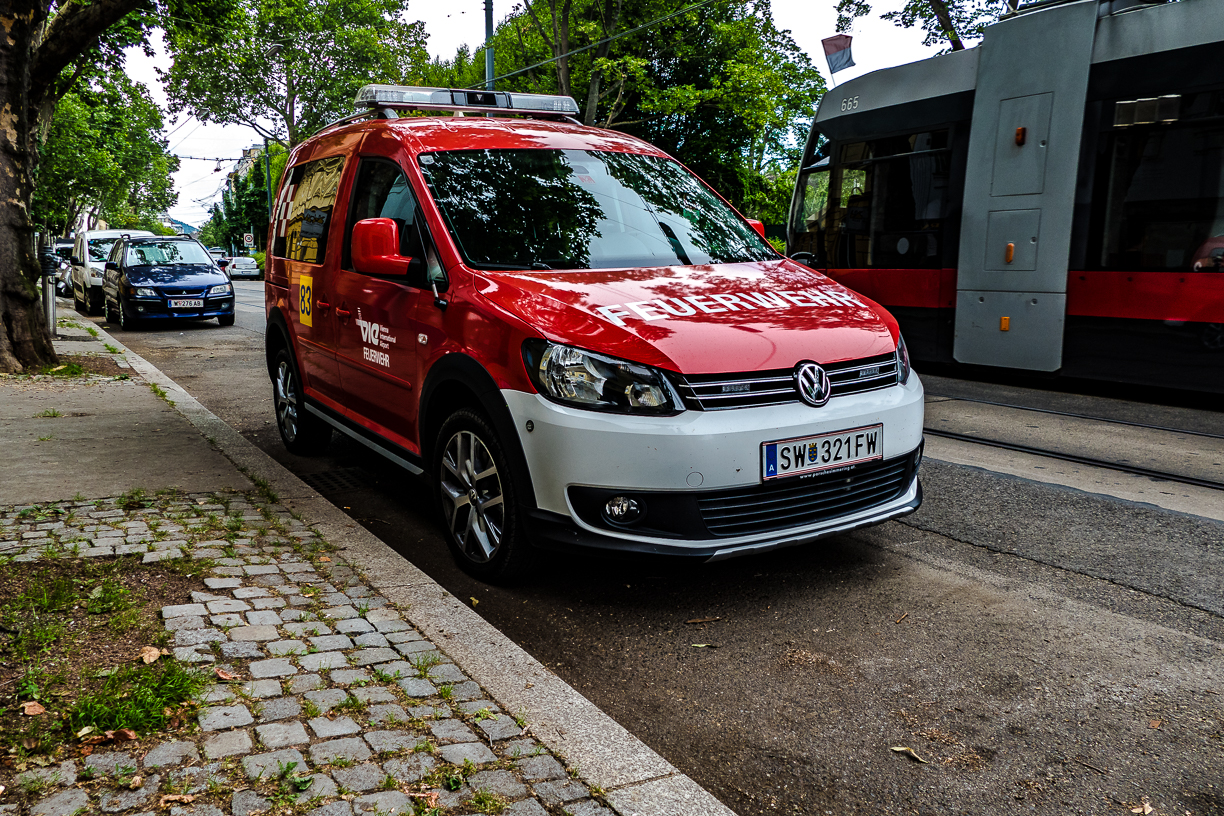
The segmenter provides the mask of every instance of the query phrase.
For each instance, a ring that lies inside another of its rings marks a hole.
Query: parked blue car
[[[234,325],[235,319],[234,289],[228,275],[217,265],[208,252],[198,241],[186,236],[156,237],[123,236],[115,245],[105,266],[103,289],[107,320],[131,331],[142,321],[162,319],[217,319],[222,326]]]

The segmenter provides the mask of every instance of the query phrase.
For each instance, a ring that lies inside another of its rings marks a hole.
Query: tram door
[[[980,56],[964,192],[955,325],[954,358],[963,363],[1052,371],[1061,368],[1068,264],[1080,144],[1097,15],[1096,0],[1083,0],[1008,19],[986,29]]]

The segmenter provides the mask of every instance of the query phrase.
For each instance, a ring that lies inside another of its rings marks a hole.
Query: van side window
[[[328,231],[344,163],[344,157],[331,157],[306,163],[293,168],[278,201],[276,215],[276,235],[273,244],[273,255],[312,264],[322,264],[326,256]]]
[[[343,264],[344,268],[351,268],[351,237],[353,226],[359,221],[370,218],[390,218],[397,224],[399,237],[399,253],[406,257],[421,257],[425,254],[415,220],[417,211],[416,201],[405,174],[396,164],[385,160],[367,158],[362,160],[353,189],[350,216],[345,242]]]

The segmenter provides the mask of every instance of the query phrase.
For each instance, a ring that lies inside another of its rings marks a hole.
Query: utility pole
[[[492,42],[494,29],[493,20],[493,0],[485,0],[485,25],[486,29],[485,54],[485,80],[486,90],[490,91],[494,90],[494,51]]]

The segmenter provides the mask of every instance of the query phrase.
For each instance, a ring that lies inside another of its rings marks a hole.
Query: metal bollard
[[[44,248],[40,256],[41,267],[43,274],[43,306],[49,332],[52,338],[57,337],[56,312],[55,276],[58,268],[58,258],[50,251]]]

